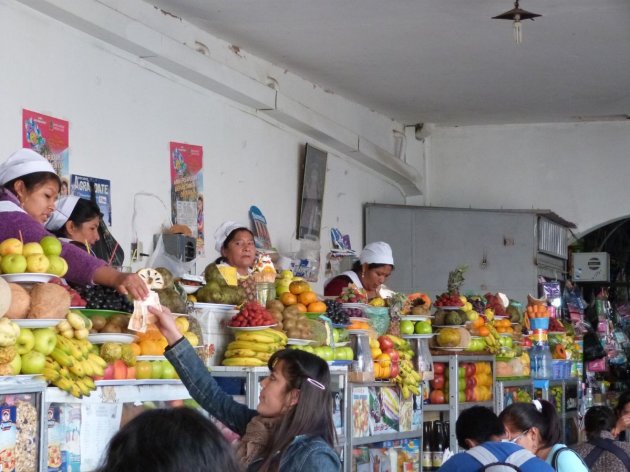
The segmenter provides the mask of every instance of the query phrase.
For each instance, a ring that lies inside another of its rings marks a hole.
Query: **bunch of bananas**
[[[263,329],[265,330],[247,331],[236,331],[235,341],[228,344],[222,365],[227,366],[266,366],[269,359],[274,352],[284,348],[287,342],[287,337],[283,332],[271,329]]]
[[[43,374],[46,381],[78,398],[89,395],[96,387],[92,377],[103,375],[106,362],[99,356],[92,352],[92,344],[86,339],[71,339],[58,335],[56,346],[46,360],[46,364]]]
[[[421,377],[419,373],[415,371],[411,360],[401,358],[399,362],[399,374],[391,380],[399,387],[399,388],[404,399],[408,399],[412,394],[419,395],[420,393],[419,385],[421,381]]]
[[[87,339],[90,331],[93,325],[91,319],[79,312],[73,311],[69,311],[65,319],[56,325],[55,329],[58,334],[68,339],[76,338],[77,339]]]
[[[483,326],[487,327],[489,334],[484,337],[486,344],[486,348],[490,353],[495,354],[500,350],[501,346],[499,342],[499,334],[491,323],[487,323]]]

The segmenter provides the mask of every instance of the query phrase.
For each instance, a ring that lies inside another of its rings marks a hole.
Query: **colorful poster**
[[[171,142],[170,147],[171,200],[171,213],[173,223],[185,225],[190,228],[197,241],[197,255],[204,255],[204,209],[203,186],[203,147],[181,143]]]
[[[45,115],[29,110],[23,109],[23,116],[22,120],[23,130],[23,139],[22,146],[26,148],[31,148],[42,155],[51,162],[57,174],[62,180],[62,189],[61,194],[67,194],[69,182],[69,122],[64,120]]]
[[[72,174],[70,184],[70,194],[89,200],[92,198],[92,192],[94,192],[95,201],[103,214],[103,220],[107,226],[111,226],[112,222],[111,187],[111,181],[109,180]]]

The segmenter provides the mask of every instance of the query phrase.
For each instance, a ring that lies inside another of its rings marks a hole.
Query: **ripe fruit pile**
[[[133,302],[123,295],[122,295],[112,288],[99,285],[76,287],[79,294],[85,301],[85,307],[89,309],[96,309],[120,311],[129,313],[133,313]],[[80,305],[72,305],[76,306]]]
[[[272,315],[261,305],[258,302],[253,301],[246,303],[239,313],[232,318],[228,323],[229,326],[236,327],[244,327],[267,326],[276,324],[276,321]]]
[[[437,307],[444,307],[442,306],[451,307],[459,307],[464,305],[464,302],[460,298],[460,294],[441,293],[437,298],[434,304]]]
[[[367,295],[363,289],[358,289],[354,284],[350,284],[343,289],[340,295],[337,300],[342,303],[368,303]]]
[[[47,273],[62,277],[68,271],[68,264],[60,255],[62,251],[62,244],[58,239],[52,236],[47,236],[38,242],[30,242],[24,243],[20,240],[16,238],[10,238],[0,242],[0,255],[2,258],[0,261],[0,271],[5,274],[20,273]]]
[[[227,366],[266,366],[269,359],[273,353],[285,347],[287,342],[287,338],[285,334],[280,331],[269,329],[255,331],[239,331],[235,333],[235,341],[228,344],[222,365]]]
[[[326,308],[326,316],[331,319],[332,323],[342,325],[346,325],[350,323],[348,310],[343,308],[341,303],[335,300],[325,300]]]

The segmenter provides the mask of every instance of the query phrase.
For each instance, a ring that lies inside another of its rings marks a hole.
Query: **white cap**
[[[367,244],[360,253],[359,261],[360,259],[361,264],[388,264],[393,266],[394,262],[391,247],[385,242],[380,241]]]
[[[232,232],[238,229],[244,228],[247,229],[245,225],[232,221],[225,221],[216,229],[214,234],[215,242],[215,250],[220,254],[223,245],[225,241]]]
[[[50,231],[56,231],[63,227],[70,217],[80,198],[76,196],[71,195],[69,196],[61,197],[57,202],[55,211],[52,214],[44,226]]]
[[[0,166],[0,186],[17,178],[37,172],[49,172],[55,174],[55,171],[49,161],[36,152],[31,149],[24,148],[15,152],[4,162]]]

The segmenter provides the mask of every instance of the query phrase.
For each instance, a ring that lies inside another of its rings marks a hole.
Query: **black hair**
[[[15,195],[17,195],[17,191],[15,189],[15,185],[18,181],[22,181],[27,191],[31,192],[37,187],[51,181],[56,182],[59,190],[61,187],[61,180],[58,175],[51,172],[41,171],[43,172],[35,172],[18,177],[10,181],[6,182],[3,186],[8,190]]]
[[[586,434],[588,440],[599,438],[602,432],[606,431],[610,433],[615,426],[617,418],[614,412],[610,407],[604,406],[594,406],[589,408],[584,417],[584,427]]]
[[[97,471],[102,472],[148,472],[214,471],[229,472],[240,472],[241,469],[228,443],[214,424],[200,413],[195,410],[183,407],[179,408],[150,410],[142,413],[127,424],[110,440],[105,457]]]
[[[619,396],[617,404],[615,408],[615,412],[619,418],[620,415],[621,416],[624,408],[629,402],[630,404],[630,390],[624,392]]]
[[[229,243],[234,240],[238,232],[244,231],[248,232],[254,239],[254,233],[249,229],[245,227],[240,227],[231,231],[226,238],[221,247],[223,249],[227,249]],[[213,262],[216,264],[227,262],[227,259],[221,255]]]
[[[396,267],[392,264],[376,263],[369,263],[368,266],[368,270],[378,269],[379,268],[387,266],[391,267],[393,271]],[[353,263],[352,269],[355,273],[360,274],[362,271],[362,264],[359,259]]]
[[[469,445],[464,440],[468,439],[480,444],[492,440],[492,436],[503,436],[505,432],[505,428],[503,424],[492,410],[486,407],[480,406],[473,406],[462,411],[458,417],[456,423],[456,434],[458,445],[464,449],[469,449]]]
[[[306,435],[312,437],[320,437],[333,448],[335,440],[335,431],[332,418],[332,395],[330,389],[330,372],[327,362],[315,355],[304,351],[292,349],[284,349],[274,353],[268,361],[268,366],[271,371],[279,362],[283,375],[287,381],[287,390],[300,389],[299,399],[296,405],[284,415],[275,433],[267,455],[261,467],[260,471],[277,470],[281,456],[297,435]]]
[[[505,425],[510,425],[521,431],[525,431],[535,427],[539,430],[541,438],[540,450],[554,445],[561,442],[562,438],[562,430],[559,418],[555,408],[550,402],[543,400],[538,400],[542,404],[542,409],[541,413],[533,403],[523,403],[519,402],[511,404],[500,413],[499,418]]]
[[[96,203],[90,200],[80,198],[77,202],[71,214],[68,218],[68,220],[60,229],[54,232],[55,235],[63,237],[69,237],[69,235],[66,226],[69,220],[72,221],[74,225],[78,227],[87,222],[97,217],[100,219],[104,216]]]

